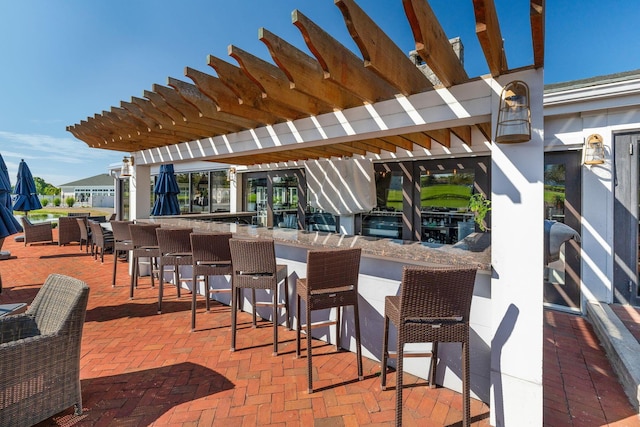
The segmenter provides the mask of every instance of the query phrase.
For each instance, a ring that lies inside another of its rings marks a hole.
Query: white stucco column
[[[130,219],[149,219],[151,208],[151,197],[150,166],[134,164],[133,172],[130,178]]]
[[[498,144],[492,141],[492,195],[491,257],[492,267],[491,292],[493,338],[491,344],[491,424],[499,426],[541,426],[543,422],[543,390],[542,383],[543,337],[543,188],[544,165],[543,144],[543,70],[528,70],[503,76],[496,81],[490,78],[486,81],[493,86],[492,105],[492,130],[495,134],[501,88],[512,80],[522,80],[529,85],[532,128],[532,136],[530,142],[511,144]]]
[[[340,234],[351,235],[355,235],[355,215],[340,215],[340,221],[339,225],[340,231],[339,229]]]

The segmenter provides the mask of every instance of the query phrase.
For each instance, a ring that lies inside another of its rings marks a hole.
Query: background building
[[[76,202],[74,206],[79,207],[90,207],[113,208],[115,196],[115,183],[113,177],[107,174],[100,174],[95,176],[60,185],[61,193],[60,197],[63,203],[69,197],[73,197]]]

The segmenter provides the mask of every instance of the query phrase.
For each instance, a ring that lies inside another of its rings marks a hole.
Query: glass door
[[[549,245],[550,240],[556,241],[560,237],[554,234],[562,231],[561,227],[553,227],[553,223],[563,223],[579,233],[581,229],[581,154],[578,150],[574,152],[550,153],[545,153],[544,188],[544,212],[545,226],[544,305],[567,311],[580,311],[581,306],[580,283],[580,250],[579,243],[574,240],[567,240],[560,245],[560,249],[556,254],[555,245]]]

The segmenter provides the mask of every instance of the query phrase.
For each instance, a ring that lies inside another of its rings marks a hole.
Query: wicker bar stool
[[[307,277],[298,279],[296,285],[296,312],[300,320],[300,301],[304,299],[306,308],[306,321],[303,326],[299,319],[296,336],[296,356],[300,358],[300,343],[301,329],[305,327],[307,344],[308,392],[313,393],[312,376],[312,347],[311,328],[321,326],[336,325],[336,349],[340,349],[341,310],[346,306],[352,306],[354,311],[354,319],[358,373],[358,379],[362,380],[363,376],[358,301],[358,283],[361,254],[361,248],[351,249],[319,250],[309,251],[307,255]],[[322,322],[311,323],[311,311],[316,310],[322,310],[336,307],[336,320],[330,320]]]
[[[385,301],[385,320],[381,366],[381,389],[386,390],[386,381],[387,361],[389,357],[397,357],[396,382],[396,426],[402,426],[403,357],[431,357],[429,376],[429,385],[435,388],[435,380],[438,346],[438,342],[458,342],[462,344],[463,426],[469,426],[470,420],[469,348],[469,317],[477,268],[432,268],[405,266],[403,272],[400,292],[400,296],[386,296]],[[404,353],[405,343],[432,343],[432,351],[428,353]],[[397,327],[396,353],[388,351],[388,334],[390,321]]]
[[[180,265],[192,265],[192,253],[190,236],[194,229],[191,228],[157,228],[156,233],[160,253],[158,265],[159,279],[158,313],[162,313],[162,305],[164,282],[164,274],[166,266],[172,266],[173,275],[173,279],[176,286],[178,299],[181,295],[181,286]]]
[[[130,299],[133,299],[134,293],[134,288],[137,288],[140,268],[140,258],[149,258],[150,273],[151,281],[151,286],[154,287],[154,274],[156,261],[160,254],[156,233],[156,229],[161,226],[158,224],[138,224],[130,224],[129,227],[133,248],[131,252],[132,256],[133,269],[130,284]]]
[[[209,282],[210,276],[232,276],[233,270],[232,271],[231,255],[229,245],[229,241],[232,237],[232,233],[192,233],[190,236],[191,242],[193,269],[192,315],[191,327],[194,332],[196,325],[196,311],[197,289],[198,279],[202,276],[204,283],[204,293],[206,304],[206,311],[210,311],[210,301],[209,297],[211,292],[220,293],[230,293],[232,289],[232,285],[228,288],[222,288],[212,289]]]
[[[236,350],[237,311],[238,301],[238,294],[241,289],[251,289],[252,293],[253,327],[256,327],[256,306],[271,306],[273,310],[273,356],[278,354],[278,308],[284,307],[285,311],[287,329],[291,330],[288,290],[288,269],[286,265],[276,265],[274,241],[269,239],[251,240],[246,240],[231,238],[229,242],[233,269],[232,283],[233,287],[232,298],[232,335],[231,352]],[[256,289],[270,290],[272,294],[272,302],[256,302]],[[284,280],[284,303],[278,303],[278,284]]]
[[[114,239],[114,259],[112,283],[112,287],[115,287],[116,283],[116,279],[118,259],[120,253],[125,252],[127,253],[133,249],[133,244],[130,231],[129,226],[135,222],[131,221],[110,221]]]

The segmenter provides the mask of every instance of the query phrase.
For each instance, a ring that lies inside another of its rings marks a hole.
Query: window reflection
[[[454,170],[423,171],[420,176],[420,200],[422,231],[421,240],[431,243],[446,244],[454,244],[474,231],[473,215],[468,210],[469,200],[472,194],[475,177],[474,172],[463,172],[453,169]]]
[[[191,174],[191,208],[190,212],[194,213],[209,212],[209,174],[206,172],[196,172]]]

